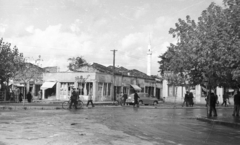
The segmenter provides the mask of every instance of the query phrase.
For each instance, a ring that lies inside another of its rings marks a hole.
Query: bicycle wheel
[[[84,105],[82,101],[79,100],[77,106],[78,109],[82,109]]]
[[[69,109],[69,101],[66,101],[62,103],[62,108],[65,109]]]

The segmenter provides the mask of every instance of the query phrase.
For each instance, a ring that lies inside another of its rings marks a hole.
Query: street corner
[[[235,117],[232,121],[232,119],[228,119],[226,120],[216,117],[197,117],[196,119],[200,121],[207,122],[213,124],[227,126],[225,127],[237,128],[239,129],[240,128],[240,124],[238,120],[237,122]]]

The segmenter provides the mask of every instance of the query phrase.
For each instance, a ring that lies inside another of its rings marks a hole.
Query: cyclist
[[[77,106],[78,94],[76,90],[78,88],[74,87],[73,86],[73,91],[71,95],[71,99],[69,107],[70,110],[73,102],[76,110],[77,108]]]

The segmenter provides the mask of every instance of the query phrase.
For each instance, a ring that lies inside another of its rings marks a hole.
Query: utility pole
[[[118,50],[113,49],[115,50],[110,50],[113,51],[113,100],[116,101],[115,87],[115,52]]]

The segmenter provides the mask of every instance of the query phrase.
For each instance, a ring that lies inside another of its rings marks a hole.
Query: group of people
[[[218,96],[212,92],[211,92],[209,96],[208,94],[206,101],[210,103],[206,103],[208,104],[207,105],[209,104],[210,108],[208,116],[211,117],[213,113],[215,117],[216,115],[217,117],[217,113],[216,106],[218,103]],[[240,106],[240,92],[238,89],[233,96],[234,102],[234,107],[232,116],[239,116]],[[230,105],[228,94],[226,93],[224,93],[223,97],[223,101],[222,106],[225,105],[226,107],[227,103],[227,101]]]
[[[126,106],[126,101],[128,97],[129,96],[125,93],[121,92],[119,97],[118,100],[120,105],[122,106]],[[137,93],[138,92],[134,90],[134,102],[133,107],[139,107],[139,103],[138,99],[140,98]]]
[[[16,91],[10,90],[10,100],[16,102],[20,102],[21,103],[23,101],[24,97],[23,93],[19,90],[14,90]],[[31,91],[29,91],[26,96],[26,98],[29,103],[32,102],[33,97]]]
[[[71,109],[72,105],[74,104],[75,109],[77,109],[77,104],[79,99],[80,93],[76,87],[73,87],[70,99],[69,109]],[[88,95],[88,101],[86,106],[88,107],[88,106],[91,102],[92,107],[94,107],[93,100],[92,95],[93,97],[93,93],[91,88]]]
[[[185,107],[192,106],[194,105],[193,97],[194,99],[193,94],[194,93],[187,91],[184,98],[184,103],[183,101],[182,108],[185,104],[187,106]]]

